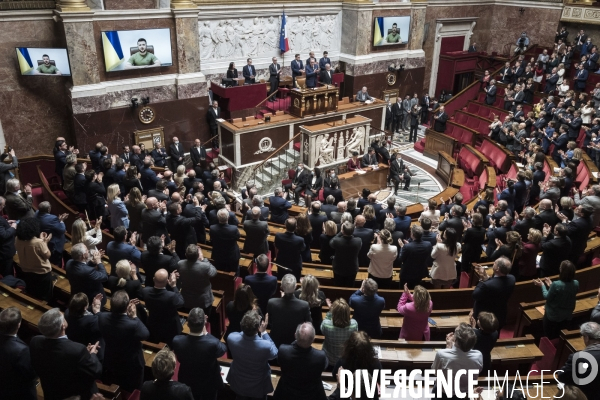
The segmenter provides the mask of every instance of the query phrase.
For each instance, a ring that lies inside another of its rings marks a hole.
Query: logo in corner
[[[572,377],[575,384],[579,386],[587,385],[593,382],[596,378],[598,374],[598,364],[595,358],[591,354],[581,351],[574,354],[572,361],[573,368],[572,373]]]

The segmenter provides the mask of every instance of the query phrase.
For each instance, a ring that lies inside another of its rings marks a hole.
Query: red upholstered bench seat
[[[474,154],[463,146],[459,152],[458,159],[458,163],[460,168],[464,170],[466,175],[470,178],[472,178],[478,170],[480,166],[481,160]]]
[[[420,153],[422,153],[424,152],[425,144],[425,138],[421,138],[420,140],[414,143],[414,150]]]
[[[507,172],[501,170],[505,164],[508,156],[498,145],[489,140],[484,139],[476,148],[489,159],[491,167],[492,165],[498,173],[502,173]]]

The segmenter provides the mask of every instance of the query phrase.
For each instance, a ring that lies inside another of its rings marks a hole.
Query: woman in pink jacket
[[[430,332],[428,320],[430,314],[432,310],[432,302],[428,291],[423,287],[419,285],[415,286],[414,291],[414,295],[411,294],[406,283],[404,287],[404,292],[399,301],[397,307],[397,311],[404,316],[403,324],[399,337],[408,341],[430,341]]]

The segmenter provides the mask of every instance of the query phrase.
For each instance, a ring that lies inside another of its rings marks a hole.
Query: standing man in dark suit
[[[240,237],[238,226],[228,225],[229,213],[226,208],[222,208],[217,213],[218,223],[210,226],[210,236],[213,247],[212,257],[215,266],[219,271],[232,272],[239,276],[239,268],[240,250],[237,241]]]
[[[52,254],[49,259],[52,264],[62,267],[62,256],[66,239],[65,235],[66,229],[65,225],[63,221],[68,217],[68,214],[62,214],[58,216],[51,214],[51,207],[49,202],[45,201],[38,204],[38,210],[35,215],[40,224],[40,230],[49,234],[52,234],[52,238],[48,243],[48,247]]]
[[[127,164],[131,163],[130,162],[131,153],[130,148],[128,145],[124,145],[126,146],[123,146],[123,152],[120,156],[121,159]]]
[[[384,129],[386,130],[390,130],[392,126],[393,122],[393,115],[391,102],[388,101],[386,108],[385,121],[385,125]]]
[[[597,51],[597,47],[594,45],[591,50],[591,54],[589,54],[588,58],[585,65],[585,69],[589,71],[589,73],[593,73],[595,72],[597,68],[597,64],[599,60],[599,55]]]
[[[486,97],[485,102],[487,105],[491,105],[495,104],[497,91],[496,82],[494,79],[492,79],[489,86],[483,88],[486,93]]]
[[[292,75],[293,83],[293,87],[297,87],[296,84],[296,79],[297,77],[301,77],[303,72],[305,72],[304,65],[300,57],[300,54],[295,54],[295,58],[291,63]]]
[[[282,277],[287,274],[293,274],[298,281],[302,274],[302,252],[306,249],[304,239],[294,233],[296,229],[296,218],[288,218],[285,223],[286,232],[276,234],[274,243],[277,250],[277,256],[275,260],[276,263],[285,268],[278,268],[278,277]]]
[[[102,372],[102,366],[97,356],[99,342],[87,346],[74,342],[68,339],[65,332],[67,324],[62,314],[58,308],[54,308],[43,314],[38,324],[38,328],[42,335],[33,337],[30,342],[31,364],[40,380],[45,400],[61,400],[74,396],[78,396],[83,399],[88,399],[98,391],[96,380],[101,378]]]
[[[6,191],[6,182],[13,177],[14,177],[14,173],[10,171],[18,167],[18,161],[13,148],[9,153],[5,153],[0,156],[0,195],[4,195]],[[12,160],[10,164],[5,163],[4,161],[8,156],[9,154]],[[66,162],[66,156],[65,158],[65,164]]]
[[[393,117],[392,132],[398,134],[402,126],[403,120],[403,105],[402,100],[400,96],[398,96],[395,103],[392,106],[392,113]]]
[[[551,229],[549,225],[545,224],[542,232],[543,236],[541,245],[542,255],[539,263],[540,265],[540,277],[547,277],[559,274],[562,260],[566,259],[571,252],[572,246],[571,239],[567,236],[568,232],[567,227],[561,223],[557,223],[553,230],[553,235],[550,235]]]
[[[263,314],[264,316],[267,311],[267,305],[270,298],[275,294],[278,285],[277,281],[277,277],[267,274],[269,263],[268,257],[264,254],[261,254],[256,257],[255,256],[256,270],[253,275],[247,275],[244,279],[244,283],[251,287]]]
[[[476,52],[478,51],[476,45],[478,45],[474,42],[469,46],[468,51],[469,53]]]
[[[512,68],[510,66],[510,62],[506,62],[504,67],[501,71],[502,78],[502,82],[508,84],[512,82],[512,78],[513,72]]]
[[[252,59],[248,57],[247,61],[247,65],[243,67],[243,76],[245,80],[245,84],[253,84],[255,83],[256,71],[255,67],[252,64]]]
[[[420,104],[421,108],[421,123],[424,124],[428,124],[429,112],[431,101],[429,96],[428,93],[424,93],[423,98],[422,96]]]
[[[361,248],[358,255],[359,260],[359,266],[369,266],[371,260],[367,256],[374,239],[374,233],[373,229],[365,228],[366,218],[362,215],[357,215],[355,219],[355,227],[353,235],[358,238],[360,238],[362,243]]]
[[[299,197],[300,193],[305,189],[308,182],[308,178],[310,177],[310,171],[305,170],[303,162],[300,162],[295,172],[295,175],[291,183],[284,185],[284,189],[287,193],[290,189],[294,191],[294,200],[297,205],[299,204]]]
[[[556,68],[553,68],[552,73],[547,75],[546,79],[546,83],[544,91],[544,93],[551,93],[555,91],[556,90],[556,86],[559,78]]]
[[[316,201],[311,204],[311,213],[307,215],[312,228],[313,239],[311,243],[311,248],[320,248],[320,237],[323,232],[323,225],[328,219],[327,215],[321,211],[321,202]]]
[[[506,320],[508,303],[515,286],[515,277],[509,274],[511,269],[511,261],[507,258],[503,256],[495,261],[493,267],[494,274],[491,279],[482,267],[478,267],[476,270],[479,276],[480,281],[473,292],[474,307],[473,308],[473,316],[476,320],[480,312],[484,311],[493,313],[498,320],[499,324],[498,331],[504,326]]]
[[[385,300],[377,294],[378,286],[376,281],[370,278],[363,281],[360,289],[351,295],[348,303],[354,311],[353,316],[358,323],[358,327],[361,331],[365,331],[371,338],[380,338],[382,334],[382,330],[380,320],[380,315],[385,307]]]
[[[423,232],[423,227],[414,224],[411,228],[411,233],[412,241],[402,240],[399,239],[398,243],[401,249],[399,256],[399,260],[401,264],[400,281],[400,288],[407,284],[409,289],[413,290],[415,286],[420,284],[423,278],[428,275],[427,264],[432,251],[432,246],[430,242],[422,240]]]
[[[582,45],[586,42],[588,37],[585,33],[583,29],[582,29],[575,38],[573,43],[574,43],[577,50],[580,51],[581,51],[582,47]]]
[[[196,242],[204,244],[206,243],[206,230],[210,225],[209,220],[207,217],[204,209],[205,205],[201,205],[200,207],[196,207],[192,199],[191,203],[184,204],[182,212],[183,217],[188,218],[195,218],[195,222],[193,223],[193,227],[196,234]],[[193,194],[193,197],[197,198],[199,205],[201,199],[202,193],[198,192]]]
[[[279,348],[277,360],[281,370],[281,376],[273,397],[274,400],[302,400],[306,399],[317,400],[326,400],[325,392],[322,384],[321,375],[327,367],[328,363],[327,357],[324,351],[312,348],[315,336],[315,330],[312,324],[305,322],[297,327],[295,335],[295,341],[291,344],[282,344]]]
[[[184,161],[184,151],[183,147],[180,143],[178,137],[173,137],[173,143],[169,146],[170,156],[170,169],[174,172],[176,171],[178,166],[183,165]],[[214,107],[214,102],[213,105]],[[210,110],[209,113],[210,115]],[[212,129],[211,132],[212,134]]]
[[[192,163],[193,168],[198,176],[200,176],[203,170],[202,165],[206,162],[207,154],[205,147],[201,143],[200,139],[195,139],[194,144],[190,150],[190,156]],[[210,136],[214,136],[212,133],[212,131]]]
[[[269,234],[268,222],[260,220],[261,214],[261,210],[258,206],[251,209],[251,219],[247,219],[244,222],[244,230],[246,234],[246,238],[244,242],[243,253],[256,255],[268,253],[268,245],[267,238]]]
[[[444,106],[440,106],[437,112],[434,116],[434,131],[444,133],[446,128],[446,123],[449,118],[447,114],[444,112],[445,108]]]
[[[330,64],[326,64],[322,69],[320,65],[319,67],[320,73],[320,79],[321,83],[329,85],[333,84],[332,83],[332,76],[334,72],[331,69],[331,68]]]
[[[87,246],[83,243],[76,243],[71,250],[71,255],[72,259],[68,261],[65,268],[67,277],[70,284],[72,293],[85,293],[89,299],[94,299],[96,295],[100,294],[103,296],[102,305],[106,304],[106,298],[104,292],[103,283],[108,282],[108,276],[102,260],[102,254],[97,251],[93,252],[91,260],[88,262],[90,254]]]
[[[153,236],[145,240],[147,250],[141,253],[141,261],[144,266],[144,270],[146,274],[146,280],[145,285],[148,287],[154,287],[154,276],[157,271],[161,269],[165,269],[170,274],[177,269],[180,259],[175,250],[175,241],[171,241],[166,247],[161,237],[157,236]],[[166,290],[170,290],[168,286]]]
[[[111,296],[111,311],[98,313],[98,325],[106,346],[104,358],[104,366],[103,381],[116,384],[126,391],[131,392],[141,387],[143,380],[145,362],[141,342],[149,339],[149,331],[137,316],[136,305],[140,300],[130,300],[125,290],[119,290]]]
[[[319,74],[319,69],[314,58],[310,58],[310,63],[306,68],[306,81],[305,83],[307,88],[316,88],[317,86],[317,78]]]
[[[150,237],[155,236],[161,237],[160,236],[165,235],[165,242],[169,244],[170,240],[166,224],[166,219],[163,213],[166,211],[166,202],[160,202],[154,197],[149,197],[146,201],[146,209],[142,210],[141,218],[142,224],[142,241],[147,242]]]
[[[571,222],[563,213],[558,213],[557,215],[561,220],[563,224],[567,227],[567,236],[571,241],[572,244],[570,253],[568,258],[577,266],[579,262],[580,257],[584,254],[587,243],[588,236],[594,227],[592,221],[592,217],[594,210],[592,206],[588,204],[578,205],[575,211],[575,217]]]
[[[182,216],[182,203],[173,203],[168,207],[169,213],[166,219],[166,225],[170,235],[171,239],[176,241],[176,251],[180,258],[181,259],[185,258],[185,251],[189,244],[196,244],[197,242],[196,232],[194,228],[195,224],[203,218],[202,206],[200,206],[198,198],[193,195],[192,200],[195,210],[195,215],[192,217],[186,217]]]
[[[584,63],[579,64],[579,69],[574,78],[575,84],[575,89],[577,92],[581,92],[585,91],[586,83],[589,75],[588,71],[583,67],[585,67]]]
[[[398,190],[401,181],[404,185],[403,190],[409,190],[410,183],[411,179],[410,174],[407,173],[405,165],[404,166],[403,161],[398,155],[395,160],[391,162],[390,167],[390,179],[394,184],[394,195]]]
[[[178,381],[189,386],[195,399],[216,400],[219,389],[224,385],[221,375],[221,369],[217,360],[226,353],[227,347],[217,338],[206,332],[206,323],[207,317],[201,308],[195,308],[190,311],[187,321],[190,333],[186,335],[178,335],[173,339],[172,348],[175,353],[180,364]]]
[[[154,148],[151,152],[150,154],[154,162],[154,166],[157,167],[165,167],[166,165],[166,161],[168,156],[165,148],[163,147],[162,146],[160,142],[155,142],[154,144]]]
[[[319,61],[319,69],[323,70],[326,69],[326,65],[328,64],[331,65],[331,61],[329,57],[328,59],[328,52],[326,51],[323,52],[323,56]]]
[[[573,114],[573,118],[567,118],[562,121],[568,126],[568,132],[567,136],[570,141],[576,141],[579,135],[583,122],[581,117],[581,113],[579,110],[575,110]]]
[[[272,64],[269,65],[269,79],[270,87],[269,96],[273,93],[278,90],[279,83],[280,79],[280,75],[282,71],[280,64],[277,63],[277,58],[273,56],[272,60]],[[269,97],[269,102],[274,102],[273,97]]]
[[[348,222],[344,222],[341,227],[341,232],[331,239],[329,245],[335,252],[332,264],[334,276],[334,285],[344,287],[354,287],[357,273],[359,268],[358,257],[362,244],[362,240],[360,238],[353,236],[354,230],[354,224]]]
[[[296,278],[291,274],[286,274],[281,281],[281,290],[284,292],[283,297],[270,299],[267,306],[268,319],[270,324],[270,335],[277,348],[282,344],[291,344],[294,340],[294,336],[297,326],[305,322],[312,322],[309,306],[307,302],[296,298],[293,293],[296,289]]]
[[[36,387],[36,374],[31,363],[29,347],[17,335],[22,319],[20,310],[15,307],[9,307],[0,312],[0,372],[0,386],[3,398],[10,399],[37,400]]]
[[[217,119],[221,119],[221,111],[217,101],[212,101],[212,107],[209,108],[207,115],[207,121],[209,125],[210,135],[212,138],[218,134],[218,124]]]
[[[275,188],[273,196],[269,197],[269,206],[271,214],[271,222],[279,224],[284,224],[288,217],[288,210],[292,207],[291,203],[284,198],[284,197],[287,192],[279,188]]]
[[[176,270],[169,274],[163,269],[159,269],[154,276],[154,287],[145,287],[142,291],[142,296],[149,314],[146,325],[150,334],[150,341],[156,343],[163,342],[171,345],[173,338],[181,333],[183,329],[177,310],[184,306],[184,299],[176,285],[179,275]],[[167,283],[172,290],[166,290]]]
[[[17,225],[15,221],[8,222],[5,218],[0,218],[0,275],[5,277],[9,275],[14,275],[13,258],[16,253],[15,242],[15,234]],[[0,196],[0,213],[3,209],[5,204],[5,199]]]
[[[13,220],[15,221],[34,216],[32,192],[31,185],[28,184],[24,186],[24,191],[20,193],[21,186],[20,181],[14,178],[8,180],[6,184],[5,203],[5,210],[8,216],[9,220]]]

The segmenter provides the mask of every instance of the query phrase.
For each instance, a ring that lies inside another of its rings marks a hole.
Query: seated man
[[[356,96],[356,100],[360,102],[370,101],[374,101],[374,98],[369,95],[367,91],[367,87],[365,86],[358,92]]]
[[[394,193],[396,193],[398,189],[400,182],[403,182],[404,184],[403,190],[409,191],[411,176],[408,170],[408,167],[404,165],[403,161],[399,155],[398,155],[395,160],[391,162],[390,171],[390,178],[394,185]]]
[[[147,51],[147,43],[144,38],[140,38],[137,43],[138,49],[139,51],[133,54],[124,65],[124,69],[142,68],[153,67],[161,67],[161,62],[154,54]]]

